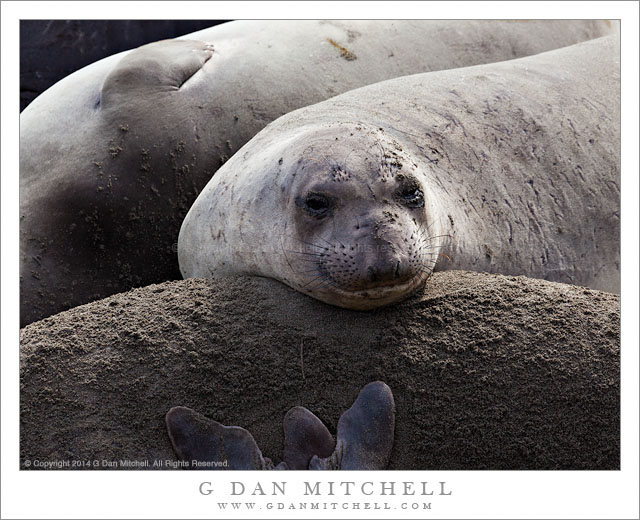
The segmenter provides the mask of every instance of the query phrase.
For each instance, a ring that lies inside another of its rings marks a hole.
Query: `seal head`
[[[443,238],[434,204],[425,181],[426,176],[395,139],[386,136],[382,130],[357,123],[342,123],[325,127],[311,127],[289,140],[270,146],[258,154],[241,152],[220,170],[185,219],[179,241],[179,256],[183,276],[216,276],[232,274],[262,275],[278,279],[299,291],[331,304],[352,309],[367,310],[401,300],[424,284],[436,263]],[[209,234],[201,234],[202,227],[208,227]]]

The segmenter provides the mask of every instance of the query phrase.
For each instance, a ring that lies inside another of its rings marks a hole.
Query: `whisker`
[[[336,249],[335,244],[333,244],[323,238],[321,238],[319,239],[326,243],[333,248],[334,251]],[[345,247],[339,240],[338,242],[344,247]]]
[[[307,245],[311,246],[312,247],[316,247],[322,249],[327,250],[329,249],[325,247],[318,244],[313,243],[305,241],[296,237],[291,235],[287,235],[288,237]],[[282,235],[280,236],[284,236],[286,235]]]
[[[325,288],[330,286],[337,287],[335,283],[330,277],[326,276],[325,277],[325,278],[317,283],[316,285],[311,288],[314,290]]]
[[[314,273],[318,274],[318,269],[316,268],[312,269],[310,269],[306,271],[296,271],[296,274],[303,274]]]
[[[324,282],[316,286],[315,289],[321,289],[329,287],[337,287],[337,285],[332,280],[328,279],[327,278]]]
[[[286,253],[284,249],[284,245],[282,241],[282,234],[281,237],[281,247],[286,261],[291,271],[293,272],[293,268]]]
[[[301,286],[303,288],[305,288],[314,282],[318,280],[322,280],[326,278],[326,276],[325,274],[321,274],[311,280],[307,283]]]
[[[296,275],[297,274],[301,274],[316,273],[316,274],[318,273],[318,269],[316,268],[312,269],[310,269],[306,271],[294,271]]]
[[[305,252],[301,251],[287,250],[288,252],[296,254],[312,256],[321,257],[325,257],[326,255],[326,253],[313,253]]]
[[[428,234],[429,229],[439,220],[433,220],[426,226],[427,227],[423,230],[424,234]],[[420,229],[422,229],[421,226]]]
[[[444,234],[440,235],[435,235],[426,237],[422,237],[426,240],[431,240],[437,238],[449,237],[449,238],[453,236],[448,234],[447,234]]]
[[[344,167],[346,171],[347,167],[346,163],[351,154],[355,152],[356,151],[355,147],[354,149],[350,150],[348,154],[346,156],[342,161],[342,164],[344,164]]]

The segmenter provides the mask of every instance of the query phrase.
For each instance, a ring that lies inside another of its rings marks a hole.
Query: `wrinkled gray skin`
[[[168,40],[106,58],[69,76],[38,97],[20,116],[20,205],[21,325],[75,306],[138,286],[180,277],[175,246],[180,225],[193,201],[217,169],[267,123],[292,110],[371,83],[403,75],[497,61],[528,55],[596,37],[611,30],[608,21],[294,21],[243,21],[229,23],[182,37],[186,41]]]
[[[520,60],[394,79],[354,91],[286,115],[264,129],[219,170],[196,201],[182,225],[179,242],[179,261],[184,277],[215,277],[233,274],[251,274],[272,277],[325,302],[354,309],[368,309],[402,299],[422,284],[433,269],[461,269],[536,277],[619,293],[619,197],[619,41],[614,35]]]

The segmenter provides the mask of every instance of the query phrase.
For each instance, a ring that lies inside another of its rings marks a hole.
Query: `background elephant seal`
[[[66,78],[37,98],[20,116],[21,320],[22,325],[68,308],[137,286],[180,277],[175,247],[180,225],[194,199],[220,165],[267,123],[292,110],[367,84],[407,74],[515,58],[595,37],[610,30],[607,21],[540,21],[536,22],[478,21],[260,21],[229,23],[185,36],[183,40],[162,41],[105,59]]]
[[[619,292],[619,155],[619,42],[615,35],[527,58],[457,70],[409,76],[369,86],[288,114],[262,131],[217,172],[191,208],[183,224],[179,240],[179,260],[184,277],[217,277],[235,273],[273,277],[322,301],[348,308],[367,309],[402,299],[423,284],[433,269],[460,269],[516,274],[576,284],[613,292]]]
[[[171,469],[164,462],[176,460],[165,424],[166,411],[176,406],[186,406],[221,423],[243,427],[251,432],[264,456],[276,461],[287,459],[283,419],[293,406],[307,407],[335,436],[339,419],[369,381],[383,380],[392,389],[396,412],[394,441],[388,468],[408,470],[553,469],[616,469],[620,468],[620,296],[528,278],[455,271],[435,273],[423,291],[404,302],[366,313],[338,308],[307,297],[274,280],[262,278],[191,279],[154,285],[120,294],[69,310],[21,329],[20,461],[104,460],[122,470],[119,460],[163,462],[158,469]]]
[[[106,57],[148,43],[163,39],[174,38],[189,32],[206,29],[224,22],[220,20],[67,20],[61,19],[35,20],[21,19],[20,24],[20,99],[21,111],[35,98],[57,82],[79,69]]]

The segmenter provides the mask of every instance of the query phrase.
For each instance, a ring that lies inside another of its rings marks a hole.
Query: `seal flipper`
[[[304,407],[296,406],[288,411],[285,415],[283,423],[284,431],[284,461],[290,470],[307,470],[311,459],[314,455],[322,458],[330,456],[335,447],[335,442],[331,434],[319,418]]]
[[[309,469],[374,470],[380,470],[385,469],[390,459],[394,436],[395,418],[395,404],[391,390],[385,383],[379,381],[370,383],[363,388],[351,408],[341,416],[338,425],[336,449],[331,456],[323,459],[314,455],[309,465]]]
[[[196,74],[213,55],[213,45],[208,43],[194,40],[165,40],[141,46],[127,54],[106,77],[102,86],[100,106],[104,109],[124,103],[136,101],[136,92],[144,92],[145,96],[155,91],[160,92],[177,91],[191,78]]]
[[[206,466],[206,469],[247,470],[273,469],[273,465],[270,459],[264,458],[253,437],[247,430],[236,426],[227,427],[213,420],[207,418],[191,409],[184,407],[175,407],[170,409],[165,418],[169,436],[175,452],[180,460],[191,462],[219,462],[220,466]],[[281,463],[276,469],[287,469]]]

